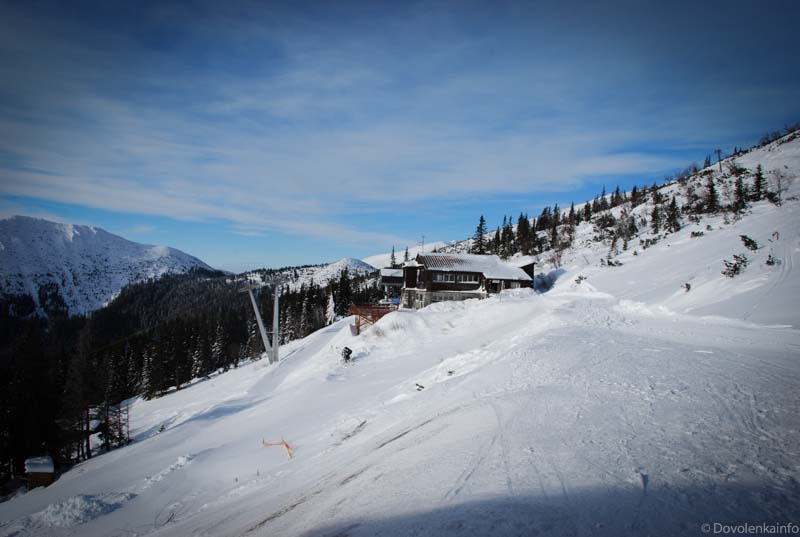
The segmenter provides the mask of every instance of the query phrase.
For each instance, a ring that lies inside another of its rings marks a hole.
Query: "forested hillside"
[[[136,395],[155,397],[184,386],[194,380],[237,366],[242,361],[260,357],[264,350],[248,295],[240,292],[244,283],[253,281],[252,275],[233,276],[197,268],[186,274],[171,274],[127,286],[109,305],[87,316],[68,316],[65,310],[50,309],[47,316],[39,314],[28,296],[5,295],[0,301],[0,403],[4,411],[0,419],[0,457],[3,481],[21,472],[22,460],[32,452],[53,453],[62,467],[89,457],[99,446],[90,446],[88,438],[100,432],[101,449],[109,449],[127,442],[124,400]],[[336,278],[321,287],[311,280],[283,291],[280,302],[282,344],[307,335],[331,321],[332,315],[345,316],[351,303],[373,302],[382,296],[370,274],[349,274],[346,265]],[[271,326],[273,294],[268,290],[255,293],[266,325]],[[305,271],[305,266],[258,272],[259,278]]]

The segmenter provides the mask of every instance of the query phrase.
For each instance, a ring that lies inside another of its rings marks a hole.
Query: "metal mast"
[[[270,359],[270,363],[277,363],[279,359],[280,340],[279,319],[279,307],[280,283],[276,282],[273,284],[274,290],[273,317],[272,342],[272,349]]]
[[[272,351],[258,306],[253,294],[253,290],[262,287],[261,285],[249,285],[246,289],[250,298],[251,303],[253,307],[257,323],[265,350],[271,358]],[[272,361],[270,358],[270,364]]]
[[[271,281],[260,284],[251,284],[241,291],[247,291],[252,304],[262,340],[270,364],[277,363],[279,359],[280,339],[280,326],[279,307],[280,287],[286,278],[273,278]],[[258,289],[272,284],[274,291],[273,314],[272,339],[271,345],[256,301],[253,292],[254,289]]]

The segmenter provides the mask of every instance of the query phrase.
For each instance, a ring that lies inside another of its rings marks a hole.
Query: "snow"
[[[540,266],[554,284],[546,294],[520,288],[481,300],[437,303],[421,310],[392,312],[358,336],[352,335],[347,318],[282,348],[282,362],[272,366],[258,360],[153,401],[135,400],[131,409],[133,444],[81,463],[53,484],[0,504],[0,536],[245,535],[251,536],[484,535],[700,535],[702,524],[780,523],[800,520],[800,320],[796,303],[800,278],[792,269],[800,260],[800,193],[793,184],[781,206],[757,202],[743,219],[726,223],[723,216],[704,218],[644,249],[633,243],[616,257],[622,266],[601,266],[609,247],[589,241],[590,226],[579,227],[576,250],[565,255],[562,267]],[[745,251],[752,261],[743,274],[731,279],[721,275],[722,260]],[[741,244],[742,233],[754,238],[763,248],[752,253]],[[282,448],[263,447],[284,438],[294,450],[290,461]],[[773,161],[800,171],[800,162],[775,155]],[[353,350],[351,365],[339,362],[344,345]],[[770,251],[780,264],[764,263]],[[794,143],[783,146],[784,154],[798,149]]]
[[[52,458],[48,456],[41,456],[39,457],[32,457],[25,460],[25,469],[26,473],[54,473],[54,466]]]
[[[30,294],[38,306],[40,286],[55,283],[71,314],[84,314],[104,306],[114,298],[125,285],[170,273],[186,272],[193,268],[213,269],[200,260],[173,248],[138,244],[94,227],[58,223],[24,216],[0,219],[0,242],[6,246],[0,250],[0,294]]]
[[[433,253],[429,254],[421,254],[420,259],[425,266],[433,270],[461,272],[479,272],[489,279],[526,280],[530,281],[531,277],[520,268],[512,264],[504,262],[497,255],[479,255],[448,253],[444,254]]]
[[[383,277],[403,277],[403,269],[382,268],[380,271],[380,275]]]

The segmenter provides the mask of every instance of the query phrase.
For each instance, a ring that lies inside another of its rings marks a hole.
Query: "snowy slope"
[[[135,444],[83,463],[48,488],[36,490],[0,506],[0,535],[479,535],[555,534],[560,535],[697,535],[702,522],[777,522],[795,520],[800,513],[798,446],[800,432],[800,331],[790,326],[795,309],[781,310],[779,297],[796,289],[798,274],[752,265],[753,276],[766,279],[760,307],[774,310],[779,326],[759,324],[742,318],[722,302],[707,302],[710,315],[673,310],[667,284],[649,274],[654,266],[682,270],[671,249],[681,245],[677,238],[674,246],[648,249],[641,265],[598,269],[579,285],[573,280],[587,268],[568,269],[546,295],[521,290],[485,300],[437,304],[418,312],[400,311],[389,315],[360,337],[353,337],[345,320],[289,345],[277,368],[260,361],[154,401],[137,401],[133,408]],[[800,261],[796,243],[800,221],[796,200],[773,212],[764,230],[783,224],[790,229],[784,267]],[[718,254],[711,248],[692,252],[694,265],[715,265]],[[295,449],[290,461],[281,448],[261,445],[284,437]],[[355,364],[343,367],[337,359],[344,344],[354,350]],[[709,274],[703,285],[728,285],[724,276]],[[636,293],[619,296],[631,279],[638,282]]]
[[[579,227],[575,250],[565,254],[562,268],[540,266],[556,283],[546,294],[520,289],[487,299],[435,304],[421,311],[394,311],[358,337],[352,335],[346,319],[286,346],[276,367],[258,361],[156,400],[135,402],[132,409],[134,444],[82,463],[46,489],[36,489],[0,506],[0,536],[27,535],[281,536],[461,535],[700,535],[704,524],[781,523],[800,521],[800,328],[796,303],[800,274],[792,270],[800,260],[800,194],[797,183],[790,186],[781,206],[759,201],[740,221],[714,215],[663,237],[645,250],[636,241],[612,258],[622,266],[602,265],[610,246],[589,240],[592,226]],[[770,165],[797,177],[797,145],[785,145]],[[744,273],[732,279],[722,275],[722,260],[743,252],[752,259]],[[295,449],[291,461],[281,447],[264,447],[262,442],[284,439]],[[762,245],[756,253],[744,249],[739,235],[746,234]],[[353,349],[354,363],[345,367],[338,360],[344,345]],[[779,263],[764,263],[770,251]]]
[[[72,314],[86,313],[104,306],[127,284],[168,273],[185,272],[193,268],[213,269],[198,259],[173,248],[138,244],[95,227],[57,223],[41,219],[21,216],[0,220],[0,293],[30,294],[38,304],[39,287],[49,284],[57,284],[61,295]]]

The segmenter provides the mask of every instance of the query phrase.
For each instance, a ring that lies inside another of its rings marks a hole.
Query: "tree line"
[[[89,445],[90,435],[100,439],[100,450],[109,450],[129,442],[127,410],[124,401],[138,395],[150,398],[179,389],[196,379],[237,367],[241,361],[259,357],[264,350],[250,300],[229,275],[197,269],[187,274],[173,274],[127,286],[109,305],[86,316],[69,316],[57,289],[40,290],[40,304],[44,314],[38,314],[32,297],[24,295],[0,296],[0,484],[21,474],[26,456],[49,453],[61,468],[91,457],[98,449]],[[348,273],[345,269],[337,279],[323,286],[311,282],[296,289],[286,287],[280,297],[280,327],[282,344],[305,336],[347,314],[351,304],[375,302],[382,294],[373,276]],[[260,291],[255,297],[266,326],[272,326],[273,293]]]

